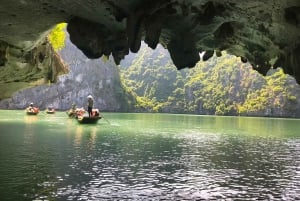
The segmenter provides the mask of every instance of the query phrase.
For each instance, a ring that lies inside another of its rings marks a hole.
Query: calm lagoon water
[[[294,119],[200,116],[190,115],[110,113],[104,113],[104,118],[95,125],[80,125],[73,119],[69,119],[63,111],[52,115],[41,113],[37,116],[27,116],[24,111],[0,110],[0,200],[260,200],[300,200],[300,120]]]

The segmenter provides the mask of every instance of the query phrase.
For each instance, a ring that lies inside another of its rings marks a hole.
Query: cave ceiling
[[[117,65],[130,51],[134,53],[138,52],[142,41],[154,50],[159,43],[168,50],[175,65],[178,69],[194,67],[199,60],[206,61],[215,54],[220,57],[222,51],[226,51],[230,54],[240,57],[243,62],[249,62],[255,70],[265,75],[270,68],[282,67],[284,72],[293,76],[300,84],[300,0],[263,0],[255,1],[221,0],[130,0],[126,1],[114,0],[1,0],[0,9],[0,68],[8,61],[7,54],[13,54],[17,57],[21,57],[41,43],[49,32],[56,24],[64,22],[68,23],[67,30],[69,32],[71,41],[89,58],[98,58],[104,55],[112,55]],[[201,58],[199,52],[205,52]]]

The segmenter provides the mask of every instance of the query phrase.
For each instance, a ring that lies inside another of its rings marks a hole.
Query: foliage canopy
[[[137,102],[136,107],[136,111],[181,113],[231,115],[270,116],[300,116],[300,104],[296,101],[300,99],[300,87],[293,78],[283,73],[281,69],[272,69],[267,76],[264,77],[253,70],[249,64],[242,63],[239,58],[228,55],[224,52],[222,57],[214,57],[205,62],[199,62],[193,69],[185,69],[178,71],[172,63],[167,51],[160,47],[153,51],[143,45],[139,53],[127,59],[126,63],[120,65],[122,79],[124,84],[128,91],[134,92]]]
[[[49,34],[48,37],[48,39],[51,44],[56,51],[60,50],[65,47],[65,42],[66,36],[65,29],[67,24],[65,23],[60,23],[55,26]]]

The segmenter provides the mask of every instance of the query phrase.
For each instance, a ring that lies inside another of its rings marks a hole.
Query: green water
[[[69,119],[63,111],[52,115],[41,113],[37,116],[27,116],[24,111],[12,111],[0,110],[0,200],[259,200],[296,200],[300,198],[300,120],[288,119],[200,116],[185,115],[104,113],[104,118],[95,125],[80,125],[73,119]]]

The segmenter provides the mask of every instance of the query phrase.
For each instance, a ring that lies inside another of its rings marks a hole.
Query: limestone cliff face
[[[143,43],[138,54],[130,54],[120,63],[120,69],[122,73],[124,84],[134,92],[138,96],[137,100],[148,100],[138,103],[135,111],[140,112],[152,112],[183,113],[207,115],[224,115],[247,116],[298,117],[300,117],[300,87],[291,76],[284,75],[279,69],[270,71],[267,76],[263,76],[252,70],[250,64],[244,64],[237,58],[224,53],[222,57],[213,56],[209,62],[199,62],[194,69],[185,69],[177,71],[167,51],[159,46],[153,51]]]
[[[25,108],[31,101],[33,103],[42,109],[46,108],[50,103],[56,108],[60,110],[66,110],[70,108],[72,103],[76,103],[78,107],[86,107],[87,101],[87,97],[90,93],[94,98],[94,106],[104,111],[126,111],[127,106],[126,102],[127,96],[121,86],[117,65],[110,61],[105,62],[101,59],[91,60],[85,56],[67,40],[66,43],[66,47],[59,53],[64,61],[70,67],[70,73],[59,77],[57,83],[53,84],[48,84],[29,89],[22,90],[14,94],[12,98],[1,101],[0,108],[17,109]]]

